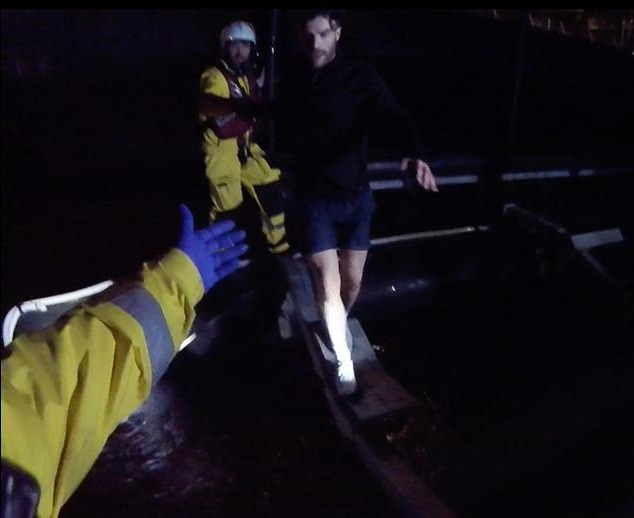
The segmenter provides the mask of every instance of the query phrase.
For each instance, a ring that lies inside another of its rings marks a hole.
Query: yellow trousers
[[[286,252],[289,248],[286,236],[283,194],[280,182],[281,171],[277,168],[271,168],[265,157],[262,149],[256,144],[250,144],[245,162],[241,163],[238,157],[238,147],[236,139],[228,139],[215,142],[205,142],[203,148],[205,160],[205,172],[209,181],[211,202],[210,219],[215,220],[221,213],[237,209],[243,202],[243,188],[254,200],[258,208],[263,232],[268,244],[269,250],[275,253]]]

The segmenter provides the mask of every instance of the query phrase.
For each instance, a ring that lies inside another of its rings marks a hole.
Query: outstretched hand
[[[247,251],[248,247],[244,241],[246,234],[243,230],[236,229],[234,221],[228,220],[220,221],[198,231],[194,230],[194,219],[192,213],[185,204],[181,204],[180,209],[182,221],[180,239],[176,247],[188,255],[198,270],[202,279],[205,293],[220,280],[236,270],[239,264],[238,258]]]
[[[417,183],[425,189],[434,192],[438,192],[438,188],[436,184],[435,178],[428,164],[420,159],[416,159],[404,158],[401,163],[401,170],[410,170],[416,174]]]

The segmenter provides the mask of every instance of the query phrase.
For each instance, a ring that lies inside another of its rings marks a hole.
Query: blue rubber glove
[[[248,247],[244,241],[247,234],[243,231],[235,228],[234,222],[230,220],[224,220],[197,231],[194,230],[194,219],[187,205],[181,204],[180,208],[182,220],[180,239],[177,245],[192,261],[198,270],[202,279],[205,293],[218,282],[238,268],[238,258],[247,251]]]

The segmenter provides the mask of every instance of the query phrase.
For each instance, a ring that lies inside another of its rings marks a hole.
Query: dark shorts
[[[296,199],[295,212],[298,225],[298,245],[303,253],[315,253],[330,249],[369,250],[370,246],[370,231],[372,215],[375,209],[375,204],[371,189],[368,187],[357,195],[346,199],[331,199],[313,198],[301,196]]]

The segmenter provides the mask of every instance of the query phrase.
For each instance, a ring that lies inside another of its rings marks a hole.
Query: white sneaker
[[[345,361],[337,361],[336,380],[335,378],[336,385],[339,395],[344,396],[348,396],[352,394],[356,391],[357,385],[354,370],[354,365],[352,360]]]

